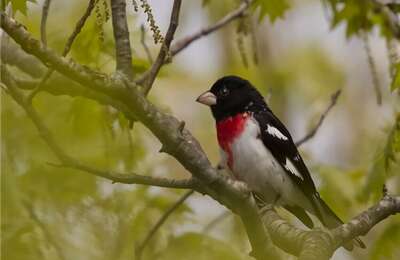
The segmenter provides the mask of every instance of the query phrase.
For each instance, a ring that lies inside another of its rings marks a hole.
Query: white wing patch
[[[298,171],[295,166],[294,166],[290,160],[291,159],[286,158],[286,161],[284,166],[286,170],[287,170],[294,174],[294,175],[298,177],[302,180],[304,180],[303,176]]]
[[[267,128],[266,132],[271,135],[280,139],[284,140],[288,140],[289,139],[276,128],[268,124],[267,123]]]

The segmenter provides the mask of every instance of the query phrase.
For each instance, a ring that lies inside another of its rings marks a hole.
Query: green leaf
[[[395,73],[392,80],[391,86],[391,90],[392,92],[395,91],[395,90],[400,88],[400,63],[397,63],[395,66]]]
[[[19,11],[20,12],[24,15],[28,14],[27,13],[27,3],[28,1],[31,2],[36,3],[36,0],[10,0],[6,0],[6,5],[10,2],[11,2],[13,9],[13,10],[15,13]]]
[[[387,171],[389,170],[390,164],[391,162],[395,162],[396,160],[397,155],[400,151],[400,113],[396,116],[396,120],[394,125],[390,132],[384,149],[384,153],[385,169]]]
[[[265,17],[267,14],[269,17],[271,22],[273,22],[278,18],[282,18],[284,15],[285,11],[289,9],[290,6],[287,0],[257,0],[254,5],[255,7],[260,9],[259,19],[260,23]]]

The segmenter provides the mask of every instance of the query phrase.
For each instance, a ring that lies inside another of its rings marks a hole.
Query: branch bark
[[[133,79],[133,73],[132,58],[130,42],[129,35],[129,31],[127,22],[126,9],[126,4],[125,0],[111,0],[112,19],[112,23],[115,43],[116,47],[116,70],[121,72],[125,75],[131,80]]]
[[[183,128],[181,122],[174,117],[161,111],[146,99],[142,93],[137,90],[132,82],[126,83],[99,73],[59,56],[50,50],[45,48],[40,42],[32,38],[24,28],[12,19],[6,16],[4,12],[0,12],[1,18],[1,27],[27,52],[36,56],[45,64],[51,66],[64,75],[74,80],[94,92],[106,95],[112,100],[119,100],[114,104],[118,110],[120,103],[127,108],[129,115],[135,116],[159,139],[163,146],[163,150],[177,159],[194,177],[197,182],[197,189],[213,198],[230,209],[241,217],[253,249],[254,256],[258,259],[277,258],[275,250],[267,236],[256,205],[246,186],[241,183],[219,174],[211,165],[200,145],[187,129]],[[344,231],[338,230],[331,231],[319,230],[305,231],[295,228],[283,220],[272,210],[268,210],[264,216],[265,224],[276,244],[280,247],[300,257],[300,259],[326,259],[331,256],[335,249],[345,241],[370,230],[375,224],[387,217],[400,211],[400,198],[385,197],[382,202],[363,213],[354,220],[340,227]],[[103,177],[101,171],[98,175]]]
[[[16,81],[12,77],[3,64],[1,66],[1,80],[7,87],[8,92],[12,97],[25,111],[28,116],[32,121],[37,129],[41,137],[55,154],[62,164],[53,166],[57,166],[72,168],[90,173],[94,175],[108,179],[114,183],[139,184],[163,187],[185,189],[192,189],[197,187],[198,182],[194,179],[179,180],[163,178],[158,178],[134,174],[124,174],[107,171],[95,168],[82,163],[76,159],[69,156],[65,152],[56,141],[52,133],[47,127],[29,101],[25,99],[18,89]]]
[[[400,213],[400,197],[393,197],[386,194],[378,203],[360,214],[347,223],[342,225],[331,231],[316,229],[310,231],[306,231],[295,227],[280,217],[272,207],[267,207],[263,209],[263,219],[274,243],[288,253],[299,256],[299,259],[310,260],[325,259],[329,259],[336,249],[352,239],[367,234],[376,224],[390,216],[395,214]]]
[[[228,14],[222,18],[214,24],[208,27],[204,28],[193,34],[185,37],[174,44],[170,47],[176,28],[178,24],[179,13],[179,9],[175,8],[175,4],[177,5],[181,3],[175,0],[173,9],[171,14],[171,18],[170,25],[164,42],[167,47],[166,49],[163,44],[161,48],[157,59],[150,69],[141,75],[141,77],[136,80],[136,83],[144,86],[144,93],[147,95],[151,88],[156,76],[163,65],[168,62],[169,58],[174,56],[187,47],[192,43],[197,40],[203,37],[220,29],[228,24],[234,20],[243,16],[245,12],[250,6],[253,0],[245,0],[239,7]]]
[[[25,51],[38,57],[43,63],[51,66],[64,75],[97,92],[108,95],[110,98],[117,99],[125,105],[161,142],[166,152],[173,156],[190,172],[200,181],[202,192],[207,194],[241,216],[252,246],[254,255],[258,259],[265,259],[269,257],[277,257],[274,249],[267,236],[258,213],[257,207],[248,190],[231,179],[221,175],[213,168],[198,142],[187,129],[182,129],[181,122],[174,117],[166,114],[158,109],[152,104],[135,88],[133,82],[122,82],[82,66],[59,56],[52,51],[47,49],[39,42],[31,37],[29,33],[20,25],[1,11],[1,26]],[[128,89],[125,84],[129,85]]]

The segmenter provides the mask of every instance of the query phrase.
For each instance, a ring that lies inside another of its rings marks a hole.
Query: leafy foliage
[[[395,90],[400,88],[400,63],[393,65],[395,66],[394,69],[394,74],[391,85],[391,91],[395,91]]]
[[[140,243],[157,220],[178,198],[182,191],[132,185],[120,185],[71,169],[53,166],[58,160],[39,137],[35,128],[19,107],[4,93],[1,102],[2,137],[1,158],[2,255],[6,259],[59,259],[60,254],[67,259],[134,259],[134,245]],[[361,86],[346,85],[344,64],[330,58],[332,53],[314,42],[303,45],[292,44],[288,49],[276,48],[277,38],[270,42],[268,37],[259,37],[259,45],[263,45],[259,65],[246,69],[236,63],[238,54],[232,51],[235,38],[227,30],[219,34],[213,44],[222,46],[217,52],[227,60],[214,73],[234,73],[250,79],[265,92],[272,92],[271,107],[287,124],[294,136],[298,137],[298,126],[307,128],[304,114],[308,113],[319,116],[320,108],[326,105],[326,97],[341,86],[345,94],[337,108],[347,112],[333,115],[333,124],[318,131],[335,133],[329,138],[313,139],[311,145],[302,147],[305,160],[310,167],[314,161],[317,175],[313,176],[321,195],[340,217],[346,220],[368,206],[366,200],[380,198],[382,186],[399,168],[396,160],[399,152],[399,117],[372,161],[359,148],[367,145],[369,155],[374,152],[370,140],[380,133],[365,134],[366,130],[379,123],[368,114],[370,110],[358,99],[345,100],[351,95],[358,92]],[[160,144],[138,123],[132,131],[128,121],[120,112],[85,99],[39,93],[33,104],[66,152],[91,165],[104,169],[169,177],[170,171],[176,177],[185,170],[156,152]],[[154,236],[144,251],[144,259],[249,259],[247,237],[239,218],[219,223],[217,228],[201,233],[207,215],[215,212],[196,202],[183,204]],[[151,98],[169,112],[178,114],[199,139],[213,162],[218,160],[214,131],[209,114],[200,114],[193,102],[194,97],[215,79],[215,75],[206,78],[192,70],[192,64],[180,66],[178,62],[168,67],[174,72],[157,79],[160,86]],[[70,55],[73,59],[106,73],[114,72],[114,45],[106,0],[97,0],[95,10],[75,42]],[[379,27],[386,37],[392,36],[382,15],[373,4],[355,0],[328,0],[333,14],[333,27],[345,23],[348,36]],[[365,239],[373,246],[366,254],[372,259],[398,259],[399,227],[398,218],[378,225]],[[60,23],[48,23],[51,49],[61,50],[66,38],[66,31],[71,31],[76,21],[74,12],[81,14],[86,1],[71,1],[74,10],[53,8],[50,17],[69,17]],[[255,0],[253,9],[262,21],[268,15],[272,23],[283,16],[290,6],[290,0]],[[134,48],[133,69],[137,76],[149,68],[150,64],[139,51],[139,31],[132,24],[139,14],[129,13],[129,24]],[[239,1],[202,1],[209,6],[210,24],[238,6]],[[325,141],[331,146],[336,142],[343,144],[339,151],[318,149],[324,161],[336,157],[343,158],[339,167],[320,162],[310,152],[312,145],[323,146]],[[241,18],[238,28],[240,52],[244,57],[249,46],[244,37],[251,33],[251,13]],[[151,2],[135,0],[136,10],[143,7],[154,37],[161,33],[154,20],[159,11],[145,5]],[[39,12],[34,11],[29,19],[19,16],[33,33],[38,33]],[[9,0],[19,12],[26,14],[26,0]],[[198,14],[182,12],[181,20],[190,19]],[[54,89],[67,88],[61,80],[54,83]],[[399,73],[392,84],[392,89],[399,89]],[[400,189],[396,179],[391,183],[393,190]],[[202,60],[197,56],[193,63],[200,64]],[[341,132],[343,124],[349,127],[346,132]],[[351,120],[341,121],[347,114]],[[55,6],[64,1],[53,1]],[[390,7],[395,14],[400,10]],[[27,75],[15,74],[23,79]],[[209,55],[204,58],[209,63]],[[202,203],[208,199],[201,197]]]
[[[256,0],[254,4],[255,8],[259,8],[260,11],[259,16],[259,21],[262,21],[265,17],[267,14],[269,17],[271,22],[273,22],[277,19],[283,17],[285,13],[289,8],[290,6],[288,0]]]
[[[384,154],[385,168],[387,170],[392,162],[395,162],[397,158],[396,157],[399,152],[400,154],[400,112],[396,117],[394,125],[390,131],[384,150]]]
[[[7,0],[5,1],[6,5],[10,2],[11,2],[13,9],[15,12],[19,12],[18,11],[25,15],[27,14],[27,2],[37,3],[36,2],[38,1],[34,0]]]
[[[388,24],[387,19],[383,13],[380,8],[382,8],[381,4],[374,1],[354,0],[323,0],[327,2],[332,12],[332,27],[336,27],[341,23],[345,23],[346,27],[346,36],[349,37],[360,33],[360,31],[367,31],[371,30],[375,26],[380,28],[382,35],[389,37],[393,37],[393,34],[390,29]],[[398,8],[391,8],[391,11],[398,13]]]
[[[371,166],[368,172],[367,171],[366,181],[362,191],[359,195],[360,199],[365,201],[371,197],[375,201],[379,199],[382,195],[382,188],[386,181],[397,171],[398,167],[397,168],[392,165],[396,162],[400,149],[400,126],[399,115],[396,115],[394,126],[390,129],[383,148],[379,149]]]

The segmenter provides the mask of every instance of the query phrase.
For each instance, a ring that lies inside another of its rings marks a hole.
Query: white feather
[[[304,180],[303,176],[301,174],[292,163],[289,158],[286,158],[285,167],[284,165],[285,169],[286,169],[301,179]]]
[[[267,133],[273,136],[283,140],[288,140],[288,137],[287,137],[283,134],[276,128],[268,124],[267,127]]]

